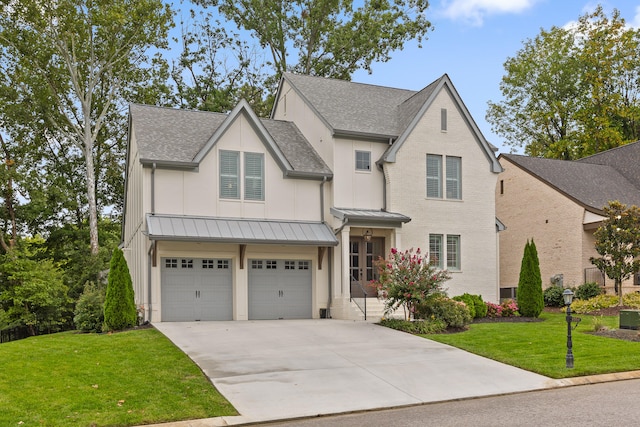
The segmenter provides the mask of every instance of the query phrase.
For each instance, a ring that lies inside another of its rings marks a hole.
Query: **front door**
[[[372,237],[369,241],[362,237],[350,237],[350,267],[351,297],[364,297],[363,292],[366,292],[367,296],[377,296],[377,291],[374,285],[370,284],[372,280],[375,280],[379,277],[375,263],[380,257],[384,257],[384,238],[378,237]]]

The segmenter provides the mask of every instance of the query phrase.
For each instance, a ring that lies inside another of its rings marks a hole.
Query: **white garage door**
[[[191,321],[232,320],[233,313],[232,278],[231,259],[170,258],[162,258],[161,283],[162,321]]]
[[[249,320],[270,319],[304,319],[312,317],[312,276],[310,260],[278,260],[257,259],[249,261],[248,279],[249,283]]]

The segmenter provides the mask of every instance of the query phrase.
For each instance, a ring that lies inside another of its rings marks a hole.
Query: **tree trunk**
[[[94,256],[98,255],[99,249],[98,229],[97,208],[95,181],[95,169],[93,153],[93,140],[91,132],[91,126],[89,112],[85,111],[84,143],[86,176],[86,184],[89,213],[90,253]]]

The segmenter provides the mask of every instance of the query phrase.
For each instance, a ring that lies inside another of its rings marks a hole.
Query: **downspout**
[[[324,185],[327,180],[327,176],[324,176],[321,183],[320,184],[320,197],[321,217],[321,222],[325,224],[324,215],[324,207],[325,209],[324,202]]]
[[[331,314],[332,290],[332,255],[331,246],[328,249],[328,265],[327,269],[328,273],[328,298],[326,312],[326,318],[331,318]],[[324,210],[325,209],[324,202],[324,185],[327,180],[327,176],[324,176],[320,185],[320,199],[321,217],[321,221],[324,225],[325,221]]]
[[[152,165],[151,176],[151,214],[154,215],[155,213],[155,177],[156,165],[155,161]]]
[[[326,315],[327,319],[332,318],[331,313],[332,291],[332,279],[333,251],[333,247],[328,247],[328,283],[329,289],[328,296],[327,311]]]
[[[148,285],[148,299],[147,304],[148,310],[147,321],[151,322],[152,304],[151,291],[152,293],[152,282],[151,278],[152,272],[152,252],[154,249],[154,241],[152,241],[151,245],[148,251],[147,258],[148,258],[147,273],[148,281],[147,279]]]
[[[152,240],[148,253],[147,279],[148,285],[148,321],[151,322],[152,304],[152,253],[155,249],[155,241]],[[154,215],[155,213],[155,175],[156,165],[155,161],[152,165],[151,176],[151,214]]]

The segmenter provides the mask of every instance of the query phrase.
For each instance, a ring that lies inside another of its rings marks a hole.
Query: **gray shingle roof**
[[[175,109],[135,104],[130,104],[130,119],[138,146],[140,159],[144,163],[156,162],[169,165],[193,164],[214,134],[228,119],[228,114]],[[302,134],[294,123],[267,119],[259,119],[271,138],[288,161],[292,169],[290,172],[331,177],[332,172]]]
[[[640,205],[640,188],[637,187],[618,171],[615,165],[599,164],[580,161],[572,161],[538,158],[526,156],[509,154],[500,155],[558,190],[582,205],[590,211],[599,212],[612,200],[617,200],[628,205]]]
[[[640,141],[637,141],[612,149],[578,160],[579,162],[586,163],[608,165],[614,167],[617,171],[638,188],[640,189]]]
[[[318,113],[326,120],[328,125],[337,133],[357,133],[390,137],[398,136],[401,131],[398,111],[397,107],[417,93],[411,90],[400,89],[304,75],[285,73],[284,76]]]

